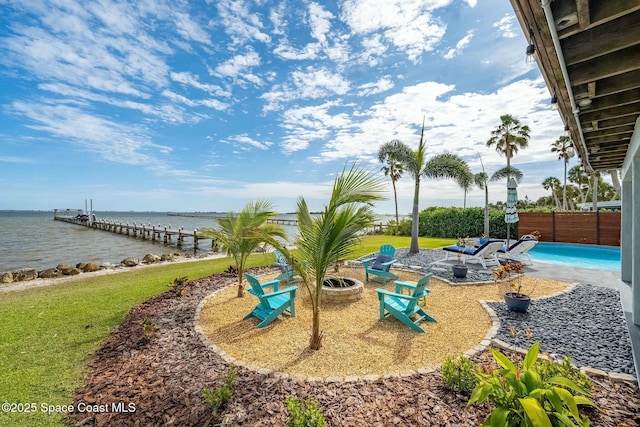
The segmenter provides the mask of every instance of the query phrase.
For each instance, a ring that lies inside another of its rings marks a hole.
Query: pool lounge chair
[[[498,250],[505,244],[502,240],[489,240],[483,244],[473,248],[462,247],[455,245],[442,248],[448,253],[445,261],[449,259],[450,254],[455,254],[456,256],[461,253],[462,262],[465,263],[468,261],[477,261],[486,269],[488,265],[499,265],[499,261],[497,255]]]
[[[534,265],[533,261],[527,252],[537,245],[538,241],[534,238],[530,238],[525,235],[508,247],[502,246],[498,251],[498,257],[505,260],[510,259],[519,261],[526,265]]]

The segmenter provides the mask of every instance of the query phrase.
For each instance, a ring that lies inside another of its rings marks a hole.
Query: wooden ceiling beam
[[[623,106],[613,107],[606,110],[602,110],[591,112],[587,111],[584,113],[580,113],[580,118],[581,122],[588,122],[596,120],[604,120],[619,117],[633,115],[637,116],[640,109],[640,99],[639,102],[628,104]]]
[[[640,0],[626,0],[600,1],[590,1],[590,15],[592,23],[597,23],[601,21],[608,21],[635,10],[640,9]]]
[[[623,133],[633,132],[635,127],[632,125],[627,125],[623,126],[620,126],[616,128],[611,128],[603,130],[582,131],[586,139],[600,137],[598,136],[625,134]]]
[[[601,130],[615,128],[621,126],[630,125],[635,126],[635,122],[637,118],[637,115],[626,115],[628,116],[623,116],[609,119],[589,121],[582,121],[583,125],[583,132],[589,132],[589,127],[594,128],[591,130]],[[592,126],[595,121],[596,126]]]
[[[631,90],[593,99],[590,107],[584,109],[585,112],[590,112],[634,103],[638,102],[640,99],[640,88]]]
[[[582,62],[638,44],[640,37],[640,10],[613,21],[597,26],[576,34],[561,41],[563,52],[567,66]]]
[[[614,143],[626,141],[628,142],[632,136],[632,132],[627,134],[601,136],[587,139],[586,142],[592,144],[601,144]]]
[[[571,81],[572,86],[576,86],[592,82],[601,79],[622,74],[631,71],[640,69],[640,61],[637,60],[640,58],[640,43],[631,47],[594,58],[588,61],[578,63],[567,67]]]

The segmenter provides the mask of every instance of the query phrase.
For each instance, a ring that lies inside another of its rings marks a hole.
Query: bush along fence
[[[523,234],[528,234],[537,230],[541,236],[540,241],[576,243],[620,246],[620,212],[519,212],[519,222],[510,226],[510,238],[516,238]],[[453,208],[431,207],[420,212],[419,219],[419,235],[438,238],[477,237],[482,235],[484,230],[484,208]],[[504,221],[504,211],[499,209],[492,209],[489,213],[489,223],[490,237],[503,239],[507,237],[507,226]],[[388,235],[411,235],[411,219],[402,219],[398,225],[392,220],[386,231]]]

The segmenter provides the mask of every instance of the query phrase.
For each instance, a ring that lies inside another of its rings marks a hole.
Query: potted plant
[[[508,308],[512,311],[523,313],[526,313],[531,302],[530,296],[524,293],[522,280],[524,276],[524,266],[520,261],[508,260],[495,271],[494,272],[495,280],[508,283],[513,292],[506,292],[504,296],[505,302]]]
[[[462,252],[466,247],[469,241],[467,236],[467,238],[459,238],[456,246],[460,247],[460,251],[457,255],[458,263],[453,265],[452,266],[452,273],[455,278],[465,278],[467,274],[468,270],[467,265],[461,262]]]

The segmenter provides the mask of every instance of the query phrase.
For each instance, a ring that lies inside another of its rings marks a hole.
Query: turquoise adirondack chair
[[[262,328],[268,325],[282,313],[288,311],[291,317],[295,317],[295,294],[298,286],[289,287],[282,290],[278,290],[279,279],[274,280],[261,284],[257,278],[251,274],[245,273],[245,277],[250,285],[248,292],[257,297],[261,301],[244,319],[256,317],[262,321],[257,326],[257,328]],[[265,293],[265,288],[273,287],[273,292],[269,293]]]
[[[426,287],[431,277],[431,274],[427,274],[414,285],[409,283],[396,281],[396,292],[391,292],[381,288],[376,289],[380,305],[380,320],[384,319],[386,315],[390,314],[395,317],[401,322],[417,332],[424,333],[424,330],[417,324],[423,320],[437,322],[434,318],[428,314],[418,305],[418,301],[430,292]],[[406,295],[401,292],[404,288],[412,290],[411,295]],[[415,320],[410,319],[412,315],[416,315]]]
[[[290,286],[296,283],[302,282],[302,278],[298,276],[297,272],[294,269],[288,262],[287,260],[281,252],[276,250],[274,251],[275,259],[275,265],[281,269],[282,273],[274,280],[282,281],[286,281],[287,285]]]
[[[391,245],[387,244],[380,247],[379,255],[376,257],[368,258],[361,261],[365,270],[365,278],[368,283],[369,279],[369,275],[376,276],[383,285],[386,285],[388,280],[397,280],[398,276],[391,272],[390,269],[391,265],[398,261],[392,257],[394,257],[396,249]],[[375,280],[373,276],[371,280]]]

